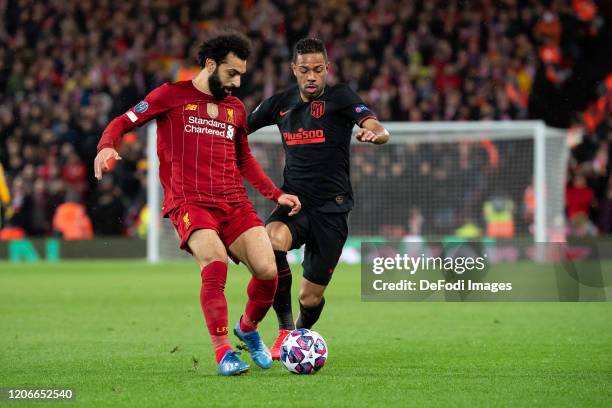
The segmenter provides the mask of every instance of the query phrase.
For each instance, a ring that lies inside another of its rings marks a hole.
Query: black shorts
[[[304,208],[297,214],[293,216],[287,216],[291,208],[284,206],[278,206],[271,214],[266,221],[266,225],[272,222],[278,221],[287,225],[292,235],[292,245],[290,249],[296,249],[305,244],[303,267],[303,275],[305,279],[316,284],[327,286],[338,262],[348,235],[348,212],[322,212],[316,208]]]

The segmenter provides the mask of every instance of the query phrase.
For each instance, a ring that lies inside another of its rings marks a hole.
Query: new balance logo
[[[189,111],[196,111],[198,106],[196,105],[198,104],[188,104],[186,105],[184,110]]]

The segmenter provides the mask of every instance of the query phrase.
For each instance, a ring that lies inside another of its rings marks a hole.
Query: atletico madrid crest
[[[317,118],[319,118],[323,116],[325,111],[325,102],[323,101],[313,101],[311,104],[311,113],[312,117]]]

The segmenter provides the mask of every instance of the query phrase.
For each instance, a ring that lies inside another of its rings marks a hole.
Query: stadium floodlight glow
[[[356,205],[350,217],[350,236],[400,239],[404,236],[418,234],[426,238],[439,239],[454,234],[466,219],[473,220],[483,236],[487,234],[488,222],[483,215],[485,203],[507,202],[513,215],[513,238],[524,238],[539,242],[555,242],[564,240],[565,226],[565,185],[569,150],[566,131],[548,127],[541,121],[460,121],[456,122],[384,122],[391,135],[389,144],[374,147],[358,143],[353,137],[351,148],[351,174]],[[169,221],[160,219],[161,188],[157,174],[156,129],[153,123],[147,127],[148,153],[148,203],[150,214],[147,252],[149,262],[189,257],[178,249],[178,239]],[[249,136],[249,142],[256,158],[271,178],[280,186],[284,161],[279,132],[275,125],[261,129]],[[249,196],[261,218],[265,219],[274,205],[248,187]],[[418,216],[422,219],[420,231],[412,231],[413,225],[418,224]]]

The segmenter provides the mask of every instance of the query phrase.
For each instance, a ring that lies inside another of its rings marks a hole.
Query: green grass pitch
[[[612,406],[612,303],[361,303],[359,267],[339,266],[326,296],[328,300],[323,316],[316,328],[328,342],[329,360],[321,372],[312,376],[291,375],[277,361],[269,371],[253,366],[247,375],[229,378],[217,377],[210,344],[199,304],[200,277],[195,263],[179,263],[150,266],[137,262],[65,262],[57,264],[16,265],[0,262],[0,387],[70,387],[76,389],[76,402],[60,406],[158,407],[250,406],[254,407],[461,406]],[[248,275],[244,267],[232,267],[228,276],[227,291],[231,326],[244,308]],[[273,311],[260,326],[266,342],[270,345],[277,331]],[[300,279],[300,267],[294,267],[294,283]]]

